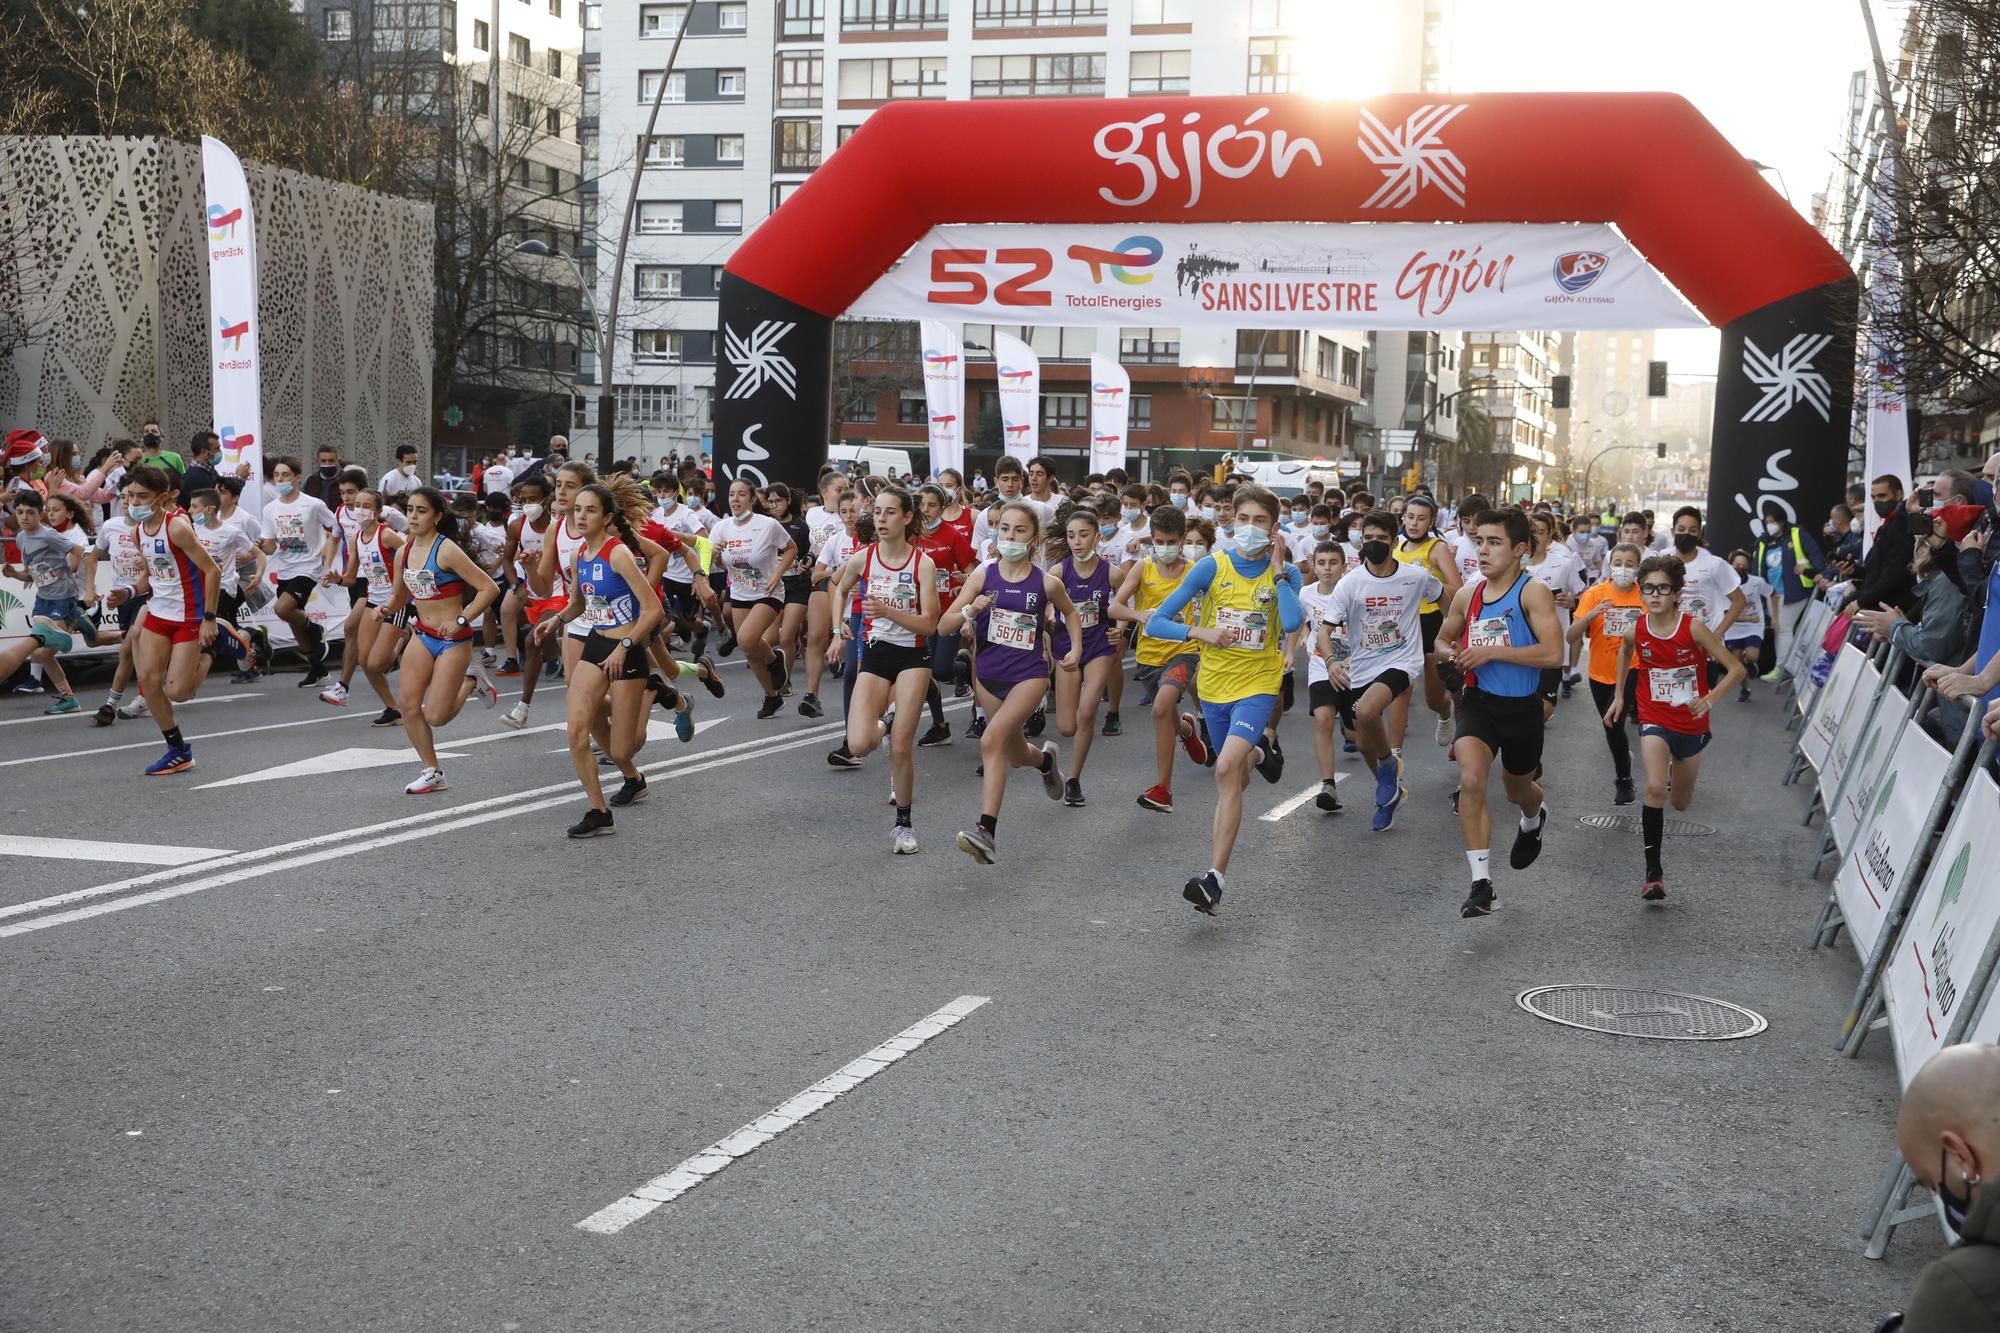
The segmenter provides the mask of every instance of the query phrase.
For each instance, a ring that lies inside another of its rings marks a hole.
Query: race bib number
[[[1033,650],[1037,642],[1037,619],[1032,613],[996,610],[989,612],[987,627],[987,641],[998,647]]]
[[[1608,637],[1621,638],[1630,634],[1635,626],[1641,612],[1641,608],[1631,607],[1608,607],[1603,616],[1603,631]]]
[[[1670,668],[1654,668],[1649,670],[1650,688],[1655,701],[1664,705],[1685,706],[1691,704],[1697,696],[1697,669],[1692,665]]]
[[[1076,603],[1081,627],[1086,630],[1093,628],[1101,622],[1102,616],[1097,600],[1093,597]]]
[[[144,562],[134,553],[123,551],[113,553],[112,560],[113,568],[120,582],[125,585],[130,585],[136,581],[145,570]]]
[[[1400,622],[1393,620],[1363,622],[1362,646],[1365,651],[1382,652],[1392,651],[1400,647],[1404,640]]]
[[[31,567],[32,581],[37,588],[43,588],[57,581],[63,571],[56,566],[45,564],[38,564]]]
[[[170,555],[154,552],[147,556],[148,573],[156,584],[170,584],[177,581],[178,575],[176,564]]]
[[[586,623],[592,626],[611,624],[608,599],[597,593],[586,591],[584,595],[584,609],[580,618]]]
[[[413,597],[423,601],[435,598],[437,594],[436,576],[428,567],[411,570],[405,570],[404,577],[405,586]]]
[[[305,521],[302,514],[278,514],[275,520],[275,529],[279,550],[287,554],[306,554],[308,547],[305,537]]]
[[[1235,631],[1237,638],[1233,646],[1251,651],[1264,649],[1268,639],[1269,616],[1266,612],[1227,607],[1217,607],[1216,628]]]
[[[1511,647],[1511,635],[1508,621],[1505,616],[1476,619],[1468,626],[1467,647],[1502,648]]]
[[[1685,593],[1683,599],[1683,609],[1697,620],[1708,621],[1708,608],[1705,599],[1698,595],[1690,593]]]

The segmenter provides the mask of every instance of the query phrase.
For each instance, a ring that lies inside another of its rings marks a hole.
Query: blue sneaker
[[[695,735],[695,727],[692,705],[675,713],[674,718],[674,725],[677,737],[683,743],[690,743]]]
[[[1386,831],[1391,828],[1396,813],[1408,792],[1399,784],[1391,799],[1386,803],[1378,805],[1374,813],[1371,823],[1373,831]]]
[[[44,715],[59,715],[80,712],[80,705],[73,694],[59,696],[44,711]]]
[[[1376,768],[1377,781],[1375,803],[1379,807],[1392,804],[1396,799],[1401,784],[1402,762],[1399,756],[1391,755]]]
[[[164,754],[144,771],[146,776],[160,776],[176,774],[192,769],[195,763],[191,747],[185,746],[175,747],[170,745]]]

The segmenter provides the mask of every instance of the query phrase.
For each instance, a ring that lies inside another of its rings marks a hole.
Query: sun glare
[[[1360,100],[1396,90],[1391,74],[1395,6],[1370,0],[1323,0],[1305,6],[1298,21],[1300,89],[1307,95],[1329,99]]]

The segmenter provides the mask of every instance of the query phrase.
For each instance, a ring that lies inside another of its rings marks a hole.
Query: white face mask
[[[1200,510],[1200,516],[1213,522],[1217,517],[1218,513],[1217,507],[1212,505],[1203,505]]]
[[[1185,493],[1173,493],[1171,497],[1171,501],[1175,508],[1184,511],[1188,509],[1190,502],[1190,496]]]
[[[1358,546],[1362,539],[1362,529],[1355,527],[1350,527],[1347,533],[1347,540],[1349,544]]]
[[[1196,562],[1206,557],[1208,550],[1206,546],[1195,544],[1184,544],[1181,549],[1183,559],[1191,563]]]
[[[1181,558],[1184,549],[1179,543],[1167,542],[1159,542],[1152,545],[1153,555],[1156,561],[1164,563],[1173,563]]]
[[[926,519],[923,524],[923,530],[928,533],[936,531],[942,524],[942,520],[940,516],[939,518]]]
[[[1769,520],[1764,523],[1764,529],[1767,535],[1775,537],[1781,532],[1781,524],[1775,520]]]
[[[1136,524],[1142,512],[1139,508],[1126,507],[1121,510],[1124,521],[1128,524]]]
[[[1000,557],[1004,560],[1011,562],[1019,562],[1027,557],[1029,550],[1029,544],[1024,542],[1001,540],[996,540],[995,546]]]
[[[1232,531],[1237,549],[1246,556],[1254,557],[1262,552],[1269,546],[1271,538],[1269,532],[1248,522],[1237,524]]]
[[[1611,566],[1609,573],[1610,580],[1615,587],[1622,589],[1631,587],[1636,584],[1638,576],[1638,569],[1625,565]]]
[[[400,466],[399,470],[403,476],[412,476],[416,471],[416,465],[413,463],[407,463]]]
[[[543,516],[546,511],[545,506],[539,503],[529,503],[523,507],[523,513],[530,522],[538,522]]]

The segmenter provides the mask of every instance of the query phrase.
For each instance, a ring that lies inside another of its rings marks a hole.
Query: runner
[[[73,714],[81,709],[57,656],[73,647],[73,635],[82,634],[88,643],[94,636],[94,628],[82,613],[80,571],[88,544],[83,529],[61,530],[46,521],[46,509],[63,500],[59,494],[45,499],[34,490],[22,490],[11,498],[11,512],[16,530],[12,543],[22,564],[5,566],[6,575],[32,585],[35,594],[29,612],[30,632],[0,647],[0,680],[7,680],[29,659],[40,667],[57,696],[44,710],[45,715]]]
[[[1064,805],[1074,808],[1087,804],[1080,780],[1092,743],[1097,709],[1107,693],[1112,676],[1121,669],[1122,640],[1118,628],[1108,615],[1112,592],[1111,566],[1097,554],[1106,526],[1115,534],[1116,524],[1105,525],[1100,512],[1080,506],[1069,515],[1066,526],[1069,555],[1054,568],[1077,612],[1083,633],[1078,671],[1060,671],[1054,680],[1058,731],[1072,743],[1063,796]],[[1072,657],[1070,635],[1061,627],[1053,629],[1052,650],[1059,661]]]
[[[1620,644],[1618,687],[1604,722],[1615,727],[1626,707],[1624,669],[1635,667],[1642,761],[1647,775],[1642,817],[1642,839],[1647,872],[1640,896],[1649,903],[1666,898],[1662,858],[1664,807],[1670,793],[1677,812],[1690,807],[1700,770],[1700,755],[1711,739],[1710,714],[1714,702],[1742,679],[1744,668],[1705,623],[1681,607],[1685,573],[1681,559],[1673,556],[1650,556],[1640,566],[1639,589],[1647,610]],[[1704,692],[1704,660],[1722,667],[1722,675]],[[1676,537],[1682,532],[1676,514]]]
[[[296,645],[307,661],[307,670],[297,687],[313,686],[325,680],[327,652],[324,629],[309,617],[306,609],[325,570],[339,530],[332,512],[323,502],[299,491],[299,466],[296,458],[280,457],[270,461],[270,476],[275,494],[260,516],[264,531],[261,546],[270,561],[279,592],[275,613],[291,630]]]
[[[944,521],[948,497],[940,485],[934,483],[921,486],[915,494],[922,527],[913,542],[932,562],[940,607],[949,606],[970,570],[976,565],[968,538],[960,528]],[[930,637],[932,676],[925,699],[933,723],[917,742],[920,747],[933,748],[951,744],[951,729],[944,719],[941,682],[956,684],[959,677],[958,660],[963,642],[962,636],[950,636],[934,632]]]
[[[704,613],[718,601],[709,582],[708,569],[703,552],[709,527],[684,500],[680,481],[670,473],[663,472],[655,475],[652,488],[657,502],[651,518],[692,549],[670,555],[663,585],[663,612],[671,619],[669,628],[683,636],[693,657],[704,657],[708,635]]]
[[[1768,627],[1777,624],[1778,606],[1776,589],[1760,575],[1753,573],[1753,558],[1749,551],[1740,549],[1730,553],[1729,562],[1737,576],[1743,601],[1740,612],[1722,635],[1725,647],[1743,663],[1745,673],[1738,694],[1739,701],[1748,702],[1751,697],[1751,682],[1758,677]]]
[[[765,697],[757,715],[760,720],[775,716],[782,705],[782,692],[789,680],[784,652],[772,650],[765,636],[783,609],[781,594],[784,572],[793,565],[797,553],[791,537],[775,519],[755,511],[756,492],[749,481],[739,478],[731,483],[728,493],[730,516],[717,525],[713,535],[718,557],[727,573],[730,614],[735,637],[755,678],[763,683]]]
[[[837,605],[854,589],[862,597],[861,647],[853,699],[846,715],[846,741],[835,754],[861,760],[886,738],[891,746],[892,800],[897,813],[892,839],[895,854],[916,854],[919,848],[913,825],[915,737],[932,671],[933,652],[928,639],[937,629],[940,581],[931,559],[910,541],[917,514],[909,492],[899,486],[885,487],[872,501],[877,539],[846,562],[835,581],[831,596]],[[843,651],[849,627],[839,626],[841,643],[827,652]],[[888,709],[894,709],[892,722],[882,721]]]
[[[998,559],[975,569],[938,625],[942,632],[955,635],[963,624],[973,623],[978,646],[975,682],[977,697],[990,721],[981,737],[982,812],[974,829],[957,834],[957,846],[983,865],[997,861],[997,823],[1010,767],[1036,767],[1048,798],[1060,801],[1065,790],[1057,743],[1031,746],[1022,730],[1029,716],[1040,708],[1048,687],[1049,659],[1044,633],[1050,607],[1065,621],[1072,647],[1058,665],[1064,672],[1078,669],[1083,637],[1081,619],[1059,578],[1032,564],[1041,536],[1039,512],[1033,500],[1004,501],[991,523]]]
[[[1482,512],[1472,520],[1480,550],[1481,579],[1461,589],[1449,607],[1439,635],[1440,656],[1463,675],[1451,754],[1459,769],[1458,811],[1472,882],[1460,914],[1468,918],[1490,914],[1496,903],[1490,868],[1491,823],[1487,803],[1487,780],[1495,757],[1500,759],[1504,791],[1522,815],[1509,860],[1513,869],[1526,869],[1539,855],[1548,812],[1537,778],[1541,767],[1546,718],[1542,700],[1544,675],[1561,661],[1562,647],[1554,594],[1522,568],[1535,543],[1533,526],[1524,514],[1511,510]]]
[[[830,541],[844,533],[851,534],[855,500],[844,513],[841,505],[848,488],[845,476],[829,469],[820,478],[821,503],[806,514],[812,564],[807,624],[806,691],[797,708],[801,715],[814,718],[824,715],[818,695],[822,676],[828,666],[828,647],[834,640],[834,612],[831,605],[828,567],[822,558]]]
[[[1674,511],[1671,527],[1672,552],[1683,562],[1684,572],[1680,604],[1689,613],[1702,620],[1717,636],[1726,639],[1735,620],[1742,615],[1745,599],[1734,569],[1729,563],[1706,550],[1701,511],[1693,506],[1684,506]],[[1723,667],[1712,657],[1707,666],[1711,688]]]
[[[1588,674],[1594,705],[1600,717],[1606,716],[1617,689],[1619,645],[1645,610],[1637,584],[1644,551],[1636,543],[1620,542],[1609,553],[1606,579],[1585,590],[1566,636],[1573,648],[1588,635]],[[1630,805],[1636,800],[1627,723],[1632,722],[1629,714],[1623,723],[1606,726],[1606,738],[1614,763],[1614,805]]]
[[[397,577],[389,601],[374,612],[381,624],[393,624],[406,604],[412,606],[412,635],[399,660],[398,708],[405,731],[424,765],[417,778],[405,787],[406,794],[426,794],[448,789],[433,741],[433,731],[453,721],[476,688],[484,694],[488,708],[497,703],[497,693],[473,658],[473,623],[498,597],[498,587],[456,542],[457,523],[440,491],[422,486],[407,497],[408,540],[396,554]]]
[[[200,678],[200,654],[218,635],[215,610],[220,594],[220,571],[196,538],[187,517],[170,507],[176,481],[161,468],[143,464],[128,471],[124,491],[127,515],[133,520],[149,596],[133,655],[143,697],[168,746],[166,752],[144,771],[151,777],[186,772],[194,767],[193,752],[179,730],[172,705],[192,698]]]
[[[1351,706],[1345,706],[1344,692],[1335,688],[1330,677],[1330,666],[1336,662],[1345,667],[1351,657],[1344,625],[1329,618],[1327,613],[1334,591],[1346,571],[1340,544],[1323,539],[1309,556],[1315,579],[1299,592],[1304,619],[1309,712],[1314,728],[1314,747],[1323,786],[1315,798],[1316,807],[1326,813],[1339,813],[1342,808],[1337,789],[1335,725],[1339,720],[1351,734],[1357,729]],[[1315,522],[1312,526],[1330,531],[1326,524]],[[1316,505],[1315,512],[1326,509]]]
[[[320,581],[322,586],[343,586],[351,603],[343,624],[340,677],[319,694],[323,702],[344,707],[353,676],[360,664],[358,626],[367,613],[367,585],[350,571],[350,556],[362,519],[356,507],[356,499],[368,486],[365,472],[358,468],[349,468],[338,477],[339,506],[333,511],[339,539],[330,549]],[[377,511],[376,519],[398,533],[407,530],[407,520],[400,511],[392,508]],[[398,468],[386,475],[402,481],[409,477]],[[461,516],[460,531],[470,532],[470,524]],[[404,458],[404,450],[415,451],[410,445],[398,449],[398,459]]]
[[[567,604],[566,596],[555,596],[545,560],[554,521],[548,502],[553,485],[544,474],[514,482],[512,494],[517,510],[509,520],[502,561],[511,582],[501,609],[502,629],[506,655],[498,674],[522,677],[521,697],[499,720],[517,731],[527,726],[534,694],[542,676],[543,655],[542,642],[532,632],[535,626]]]
[[[264,652],[256,636],[243,630],[239,623],[242,607],[242,571],[248,568],[254,586],[261,564],[261,555],[243,528],[222,520],[220,492],[213,488],[201,488],[188,495],[187,503],[193,534],[219,569],[220,593],[216,609],[218,630],[216,638],[201,655],[195,688],[204,683],[219,658],[226,657],[246,668],[253,668]]]
[[[357,629],[355,650],[367,679],[385,708],[370,724],[381,729],[399,724],[402,719],[395,694],[390,691],[388,677],[400,648],[404,626],[385,624],[378,612],[390,601],[395,582],[396,553],[406,541],[383,521],[384,499],[378,492],[368,488],[358,493],[348,505],[359,519],[352,539],[347,545],[348,556],[340,581],[360,590],[355,600],[371,612],[363,616]]]
[[[1441,592],[1423,603],[1420,621],[1423,655],[1422,678],[1427,705],[1436,716],[1435,741],[1440,746],[1449,746],[1452,736],[1452,700],[1437,672],[1436,635],[1442,620],[1442,606],[1454,597],[1461,583],[1454,547],[1436,531],[1437,503],[1426,494],[1408,496],[1401,517],[1401,530],[1395,545],[1395,558],[1402,563],[1416,564],[1427,569],[1441,582]],[[1391,745],[1400,756],[1407,728],[1411,694],[1404,692],[1392,703],[1387,725]]]
[[[1440,597],[1444,585],[1427,554],[1420,560],[1399,560],[1395,545],[1404,529],[1392,512],[1376,509],[1362,520],[1362,564],[1338,580],[1325,605],[1319,645],[1336,710],[1349,717],[1364,765],[1376,777],[1375,810],[1370,827],[1377,832],[1389,830],[1408,791],[1402,782],[1403,762],[1387,723],[1394,702],[1407,694],[1424,669],[1422,606]],[[1346,652],[1337,651],[1331,626],[1343,626]]]
[[[1302,622],[1294,566],[1280,574],[1272,561],[1271,550],[1279,506],[1275,496],[1262,486],[1246,485],[1231,496],[1237,521],[1231,533],[1233,552],[1218,551],[1201,559],[1147,621],[1146,633],[1159,638],[1200,642],[1202,707],[1210,736],[1222,738],[1215,765],[1217,801],[1211,832],[1211,865],[1205,873],[1187,879],[1181,895],[1201,912],[1214,916],[1225,886],[1225,877],[1241,823],[1242,794],[1253,768],[1270,783],[1280,780],[1284,761],[1273,727],[1283,671],[1282,636],[1296,631]],[[1197,626],[1190,626],[1177,618],[1196,596],[1203,598]]]
[[[1581,563],[1559,536],[1555,516],[1545,510],[1538,510],[1530,517],[1533,549],[1524,566],[1526,572],[1551,591],[1556,608],[1560,633],[1566,636],[1574,606],[1585,588]],[[1561,647],[1563,660],[1545,673],[1539,684],[1545,719],[1553,715],[1561,699],[1570,693],[1564,682],[1568,668],[1567,641]]]
[[[647,782],[632,761],[650,709],[646,691],[654,689],[670,709],[678,711],[683,702],[676,690],[649,674],[645,644],[661,621],[662,607],[652,583],[637,561],[638,537],[611,487],[593,482],[582,486],[572,498],[567,518],[581,540],[567,579],[570,595],[562,610],[539,621],[533,633],[541,640],[558,631],[577,641],[574,663],[567,677],[567,735],[570,758],[590,804],[579,821],[566,830],[572,840],[614,833],[612,806],[628,806],[647,795]],[[592,735],[625,780],[609,800],[603,795]],[[643,517],[646,506],[635,485],[632,509]],[[609,696],[609,719],[601,713]]]
[[[1182,510],[1170,504],[1158,507],[1150,518],[1150,554],[1128,565],[1110,610],[1112,618],[1138,625],[1134,672],[1143,692],[1141,703],[1150,709],[1155,737],[1156,783],[1136,798],[1141,807],[1169,814],[1173,811],[1171,780],[1174,747],[1180,743],[1195,762],[1205,766],[1212,758],[1190,715],[1179,712],[1180,698],[1193,695],[1199,668],[1199,652],[1183,643],[1152,637],[1142,627],[1185,577],[1192,560],[1207,555],[1204,547],[1197,556],[1185,544],[1188,525]],[[1189,608],[1198,621],[1199,602]]]
[[[804,645],[812,566],[811,538],[808,526],[797,510],[796,492],[781,483],[773,483],[764,491],[765,511],[782,526],[792,542],[794,558],[783,573],[783,607],[767,636],[769,643],[788,662],[797,662]],[[781,693],[790,694],[789,674]]]

